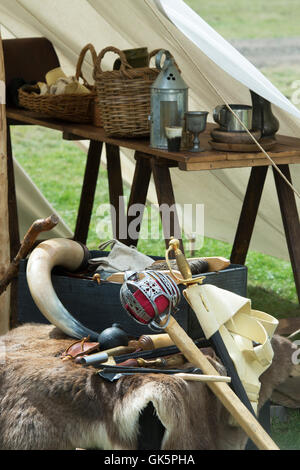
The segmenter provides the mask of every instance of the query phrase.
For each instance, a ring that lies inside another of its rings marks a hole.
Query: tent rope
[[[293,185],[283,173],[274,161],[257,140],[244,124],[239,117],[232,109],[223,95],[210,80],[201,70],[199,66],[176,37],[166,24],[162,20],[160,16],[152,5],[149,0],[144,0],[145,4],[150,8],[160,23],[168,32],[172,38],[177,44],[188,58],[190,59],[197,70],[200,74],[206,81],[214,91],[219,98],[223,101],[226,106],[235,117],[240,124],[245,130],[261,151],[267,158],[275,169],[292,190],[300,199],[300,194]]]

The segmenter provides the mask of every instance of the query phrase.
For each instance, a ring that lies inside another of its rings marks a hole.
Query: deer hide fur
[[[11,331],[0,338],[0,449],[72,449],[76,448],[113,450],[120,449],[136,449],[139,430],[139,418],[142,410],[151,402],[157,415],[165,429],[162,445],[163,450],[230,449],[244,449],[247,439],[245,434],[240,428],[229,426],[229,414],[206,385],[198,382],[187,382],[182,379],[162,374],[137,375],[121,378],[118,382],[110,383],[97,376],[94,368],[86,368],[71,361],[62,361],[59,356],[73,341],[54,327],[46,325],[27,324]],[[281,337],[275,336],[272,342],[275,354],[272,366],[261,377],[262,384],[259,405],[262,406],[277,386],[288,378],[291,368],[292,343]],[[226,371],[221,364],[213,362],[221,374],[226,375]]]

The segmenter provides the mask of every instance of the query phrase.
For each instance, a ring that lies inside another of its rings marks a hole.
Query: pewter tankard
[[[221,127],[221,129],[230,132],[245,132],[245,129],[239,122],[226,105],[220,105],[215,108],[213,112],[213,117],[216,123],[218,123]],[[247,105],[231,104],[229,105],[234,112],[239,118],[249,131],[252,129],[252,107]]]

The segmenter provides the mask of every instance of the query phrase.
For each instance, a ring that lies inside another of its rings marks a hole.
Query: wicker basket
[[[39,86],[33,87],[33,91],[19,89],[19,104],[25,108],[38,114],[38,115],[75,122],[86,123],[93,123],[98,126],[101,126],[99,110],[97,104],[98,99],[95,87],[88,84],[84,78],[81,69],[84,58],[88,50],[91,52],[94,64],[96,63],[97,55],[91,43],[84,47],[79,56],[75,76],[76,80],[82,79],[85,86],[92,92],[89,94],[82,94],[42,95],[38,94]]]
[[[116,48],[112,47],[107,47],[101,51],[98,57],[94,72],[95,83],[98,95],[101,117],[104,129],[109,136],[128,137],[137,137],[148,136],[150,132],[150,125],[149,121],[151,96],[151,86],[159,74],[159,70],[155,68],[133,68],[129,65],[123,52]],[[113,52],[119,55],[121,62],[120,70],[107,71],[103,72],[101,66],[102,59],[107,52]],[[153,55],[158,52],[155,50],[149,56],[149,62]]]

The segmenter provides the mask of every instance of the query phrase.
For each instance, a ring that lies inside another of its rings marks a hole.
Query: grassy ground
[[[223,36],[228,39],[240,39],[282,37],[288,37],[299,36],[300,9],[298,0],[271,0],[267,2],[264,0],[210,0],[206,2],[201,0],[185,0],[187,4],[193,8],[198,14]]]
[[[278,89],[300,109],[299,93],[295,94],[295,84],[297,85],[297,89],[299,89],[300,81],[300,64],[298,64],[285,66],[281,65],[274,67],[262,68],[261,71]],[[296,99],[296,101],[293,100],[293,95]]]
[[[275,38],[296,37],[300,35],[300,9],[298,0],[273,0],[266,2],[263,0],[238,0],[211,0],[207,3],[200,0],[185,0],[187,4],[193,8],[203,19],[226,39],[230,41],[232,39],[244,39]],[[279,63],[277,66],[260,69],[265,75],[275,86],[279,88],[284,95],[290,99],[294,91],[292,85],[295,80],[300,80],[300,64],[292,64],[288,66],[284,66]]]
[[[288,410],[288,420],[285,422],[280,422],[277,418],[273,418],[272,427],[272,438],[277,444],[281,450],[300,450],[300,431],[299,433],[300,425],[300,409],[297,410]]]
[[[73,144],[62,140],[60,134],[54,131],[35,127],[15,127],[12,133],[15,156],[37,185],[70,227],[74,229],[85,163],[85,154]],[[238,0],[212,0],[205,2],[198,0],[186,0],[190,5],[213,27],[227,39],[240,38],[257,38],[295,36],[299,35],[300,8],[297,8],[298,0],[271,0],[267,3],[263,0]],[[252,300],[254,308],[263,310],[280,318],[288,316],[296,316],[300,314],[290,263],[252,251],[248,254],[247,263],[249,275],[248,293]],[[299,412],[292,412],[288,424],[273,423],[273,437],[281,448],[300,449],[299,429],[300,425]],[[96,227],[99,220],[97,209],[99,205],[109,202],[106,170],[101,168],[88,242],[89,249],[96,248],[100,241],[96,232]],[[300,65],[287,68],[281,67],[262,70],[288,98],[292,93],[291,84],[300,77]],[[204,246],[196,255],[214,256],[218,255],[229,257],[232,245],[211,239],[205,238]],[[164,255],[164,244],[162,240],[152,241],[140,240],[139,249],[144,252],[155,255]],[[125,188],[125,195],[129,194],[129,188]]]

